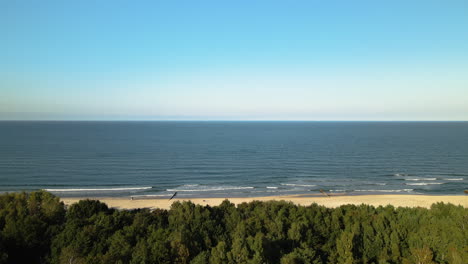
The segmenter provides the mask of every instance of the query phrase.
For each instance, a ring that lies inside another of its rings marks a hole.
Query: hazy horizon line
[[[214,120],[210,119],[120,119],[116,120],[110,119],[54,119],[29,120],[25,120],[19,119],[18,120],[0,119],[0,122],[468,122],[468,120],[291,120],[269,119],[260,120],[242,119],[237,119],[233,120],[227,119],[219,119]]]

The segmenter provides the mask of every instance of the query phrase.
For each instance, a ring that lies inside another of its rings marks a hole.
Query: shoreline
[[[396,207],[421,207],[428,208],[433,204],[439,202],[449,203],[462,206],[468,209],[468,196],[464,195],[410,195],[404,194],[342,195],[333,195],[329,197],[323,196],[309,196],[306,194],[299,195],[277,196],[253,197],[208,198],[181,198],[175,197],[173,200],[157,198],[132,199],[129,197],[79,197],[59,198],[68,206],[81,200],[86,199],[99,200],[112,208],[129,210],[145,208],[154,209],[169,209],[173,202],[180,201],[190,201],[196,204],[202,205],[217,206],[226,199],[235,204],[256,201],[284,201],[291,202],[297,205],[307,206],[316,203],[323,206],[332,208],[347,204],[381,206],[392,205]]]

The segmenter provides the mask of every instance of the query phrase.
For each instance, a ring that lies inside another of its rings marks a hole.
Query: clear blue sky
[[[115,120],[468,120],[468,0],[383,1],[194,1],[61,1],[16,1],[0,1],[0,119]]]

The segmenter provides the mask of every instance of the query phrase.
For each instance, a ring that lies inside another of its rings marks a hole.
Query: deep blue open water
[[[422,194],[462,194],[468,187],[468,122],[28,122],[12,122],[2,121],[0,125],[0,192],[46,189],[60,196],[111,196],[166,197],[177,191],[180,197],[222,197],[278,195],[304,193],[319,193],[320,189],[335,193],[363,194],[369,193]]]

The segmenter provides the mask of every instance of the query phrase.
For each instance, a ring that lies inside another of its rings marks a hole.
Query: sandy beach
[[[336,207],[347,204],[366,204],[376,206],[392,205],[396,207],[422,207],[429,208],[433,203],[442,202],[468,207],[468,196],[440,196],[418,195],[366,195],[318,197],[312,196],[297,195],[295,196],[277,196],[259,197],[237,198],[228,198],[232,203],[237,204],[254,201],[268,201],[275,200],[279,201],[283,200],[306,206],[315,203],[328,207]],[[116,198],[101,198],[97,197],[87,199],[96,199],[105,203],[110,207],[120,209],[128,209],[147,208],[154,209],[158,208],[165,209],[169,209],[173,202],[180,201],[191,201],[196,204],[215,206],[220,204],[225,198],[203,198],[179,199],[175,198],[171,200],[165,199],[144,199]],[[62,198],[61,200],[67,205],[69,205],[86,198]]]

